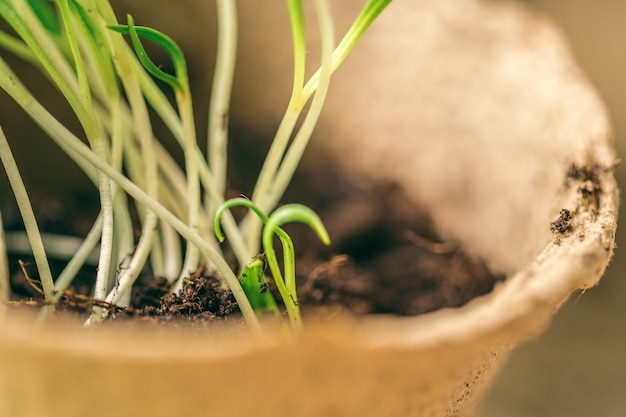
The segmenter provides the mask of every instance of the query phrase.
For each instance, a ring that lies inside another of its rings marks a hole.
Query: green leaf
[[[39,20],[47,31],[55,35],[61,35],[62,28],[59,19],[52,1],[48,0],[26,0]]]
[[[110,29],[120,33],[129,35],[138,58],[146,70],[155,77],[171,86],[175,90],[188,89],[186,62],[182,51],[174,41],[166,35],[154,29],[134,25],[134,21],[131,15],[127,15],[128,25],[115,25],[109,26]],[[175,68],[176,77],[163,71],[149,58],[141,42],[140,37],[152,41],[164,49],[168,54]]]
[[[278,316],[280,313],[276,302],[271,292],[268,287],[267,281],[264,274],[264,263],[262,259],[257,258],[245,267],[242,272],[240,278],[241,285],[251,305],[257,316],[261,316],[267,313],[272,313]]]

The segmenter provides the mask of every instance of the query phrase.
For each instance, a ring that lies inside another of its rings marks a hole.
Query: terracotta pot
[[[392,180],[400,183],[416,205],[427,207],[442,237],[458,240],[508,278],[492,292],[460,308],[443,310],[417,317],[363,317],[309,322],[303,339],[287,341],[275,336],[258,341],[238,332],[217,329],[216,334],[200,335],[168,329],[100,329],[91,333],[63,323],[34,329],[22,318],[5,315],[0,322],[0,416],[244,416],[468,416],[512,347],[544,330],[557,308],[575,290],[596,285],[612,255],[619,193],[610,168],[616,160],[604,106],[577,69],[558,32],[547,23],[509,3],[441,0],[434,2],[394,2],[337,75],[316,143],[317,149],[340,158],[348,174],[362,180]],[[251,40],[275,23],[272,16],[249,10],[242,17],[261,16],[254,26],[244,26],[242,53],[255,47]],[[243,66],[270,80],[281,75],[263,59],[252,56]],[[564,208],[572,215],[555,234],[550,228]],[[248,113],[250,126],[264,126],[267,114]],[[280,105],[265,107],[272,118],[280,111]],[[254,81],[243,82],[241,89],[252,88]],[[250,110],[261,101],[249,100]]]

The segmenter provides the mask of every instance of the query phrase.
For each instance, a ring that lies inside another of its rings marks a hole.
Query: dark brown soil
[[[555,234],[564,234],[571,230],[572,228],[570,221],[571,221],[571,214],[570,210],[564,208],[561,209],[559,217],[555,221],[551,223],[551,231]]]
[[[379,185],[368,189],[351,187],[336,181],[332,189],[336,195],[326,195],[322,204],[316,207],[330,232],[333,244],[326,248],[318,242],[311,231],[300,225],[288,227],[298,253],[298,276],[300,301],[306,312],[318,306],[340,306],[358,314],[388,313],[402,315],[415,315],[446,307],[459,307],[475,297],[490,292],[498,278],[492,275],[480,260],[474,259],[456,244],[437,242],[429,226],[428,218],[422,213],[416,213],[406,200],[401,189],[393,185]],[[204,270],[200,270],[186,280],[181,294],[171,294],[165,279],[152,277],[148,269],[135,286],[130,307],[123,312],[115,306],[98,303],[89,297],[89,283],[95,275],[94,267],[86,267],[75,285],[63,294],[57,306],[62,310],[86,312],[95,304],[104,306],[115,317],[150,317],[165,321],[178,319],[206,321],[227,316],[238,311],[233,295],[217,278],[204,274]],[[33,300],[24,303],[41,305],[41,294],[17,264],[18,257],[11,257],[14,300]],[[46,213],[58,203],[43,198],[35,205],[49,207],[42,211],[42,227],[54,231],[59,226]],[[26,259],[25,272],[36,279],[36,269]],[[64,263],[52,260],[53,269],[59,272]],[[9,228],[16,228],[15,222],[9,222]],[[316,188],[310,184],[304,189]]]
[[[134,288],[131,303],[131,308],[127,310],[127,316],[153,317],[163,321],[169,321],[175,319],[209,320],[227,317],[238,310],[237,304],[231,291],[225,288],[220,280],[213,276],[204,274],[204,268],[200,268],[197,272],[184,281],[182,291],[178,294],[170,292],[166,280],[152,277],[146,277]]]
[[[582,186],[579,186],[579,192],[585,197],[591,200],[595,204],[597,205],[597,200],[601,190],[600,179],[600,175],[613,170],[622,163],[618,158],[613,164],[606,166],[595,164],[588,166],[579,166],[575,164],[571,165],[567,173],[567,179],[570,180],[581,182]]]

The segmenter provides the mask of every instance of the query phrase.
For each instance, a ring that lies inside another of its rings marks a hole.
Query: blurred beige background
[[[478,417],[626,417],[626,281],[623,273],[626,269],[626,229],[623,225],[626,214],[622,206],[621,214],[622,224],[618,231],[618,246],[613,260],[599,286],[588,291],[579,298],[575,296],[566,304],[555,318],[551,328],[541,337],[524,345],[515,352],[505,367],[487,399],[477,414]],[[622,0],[526,0],[530,7],[552,18],[563,30],[568,38],[580,65],[604,98],[612,117],[617,145],[622,160],[626,160],[626,2]],[[616,172],[622,188],[626,183],[626,162]]]

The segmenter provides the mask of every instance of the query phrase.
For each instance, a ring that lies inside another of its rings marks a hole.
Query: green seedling
[[[276,209],[318,122],[333,71],[337,68],[376,17],[392,0],[369,0],[344,37],[336,45],[329,0],[313,0],[321,42],[321,62],[318,70],[307,80],[305,71],[307,54],[303,0],[286,0],[292,32],[293,57],[293,91],[248,203],[238,200],[225,202],[230,96],[237,52],[237,1],[216,0],[218,20],[218,51],[209,108],[206,154],[198,144],[191,89],[184,54],[172,39],[157,30],[136,25],[132,16],[119,23],[109,0],[0,0],[0,16],[11,30],[0,29],[0,50],[15,55],[40,71],[66,101],[83,130],[77,133],[38,101],[39,92],[30,90],[0,54],[0,89],[7,93],[83,172],[98,192],[101,208],[89,232],[76,249],[75,237],[55,236],[55,257],[64,251],[67,265],[58,276],[52,276],[47,259],[46,239],[42,239],[23,179],[11,152],[10,141],[0,132],[0,158],[18,203],[47,301],[54,302],[60,292],[68,287],[96,248],[98,255],[93,297],[111,304],[124,305],[135,282],[148,263],[154,274],[168,278],[173,292],[181,289],[183,280],[203,265],[231,288],[243,316],[253,331],[261,331],[258,315],[279,311],[269,292],[262,292],[265,281],[263,262],[255,258],[262,244],[267,264],[284,303],[292,328],[297,332],[302,328],[295,285],[295,258],[292,241],[280,226],[293,221],[309,224],[325,244],[329,238],[319,218],[307,207],[289,204]],[[182,168],[170,155],[152,129],[149,108],[156,114],[178,142],[185,158]],[[145,39],[164,49],[173,64],[174,74],[165,73],[147,54],[142,43]],[[0,233],[0,299],[8,299],[10,295],[4,234]],[[218,240],[223,239],[220,222],[241,271],[237,274],[230,269]],[[234,205],[245,205],[252,211],[238,226],[228,208]],[[95,306],[87,324],[93,324],[103,319],[107,312]],[[283,247],[282,271],[272,244],[276,235]],[[163,82],[175,92],[172,103],[156,80]],[[140,232],[134,234],[132,216],[136,209]]]
[[[302,326],[296,287],[295,256],[294,246],[290,237],[281,227],[284,223],[299,222],[310,226],[324,244],[330,244],[330,237],[318,215],[308,207],[298,204],[288,204],[277,209],[269,216],[265,215],[255,204],[244,198],[235,198],[229,200],[219,207],[216,213],[214,225],[215,235],[221,243],[225,239],[220,228],[220,219],[224,211],[236,206],[245,206],[257,215],[264,225],[262,239],[264,254],[279,292],[284,303],[293,329],[298,333]],[[284,276],[280,269],[276,253],[273,246],[273,239],[276,234],[282,243]]]

